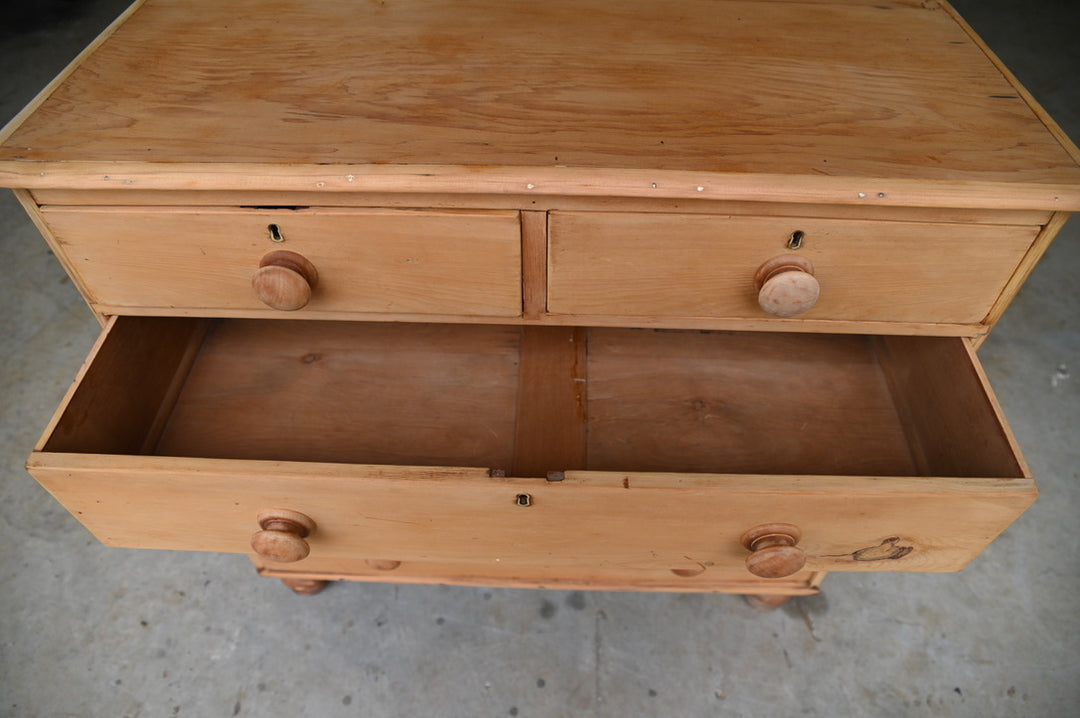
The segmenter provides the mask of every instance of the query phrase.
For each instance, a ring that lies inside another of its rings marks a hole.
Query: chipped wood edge
[[[6,142],[31,114],[37,110],[69,76],[75,72],[83,63],[92,54],[133,14],[144,4],[145,0],[137,0],[111,23],[85,48],[42,90],[0,130],[0,145]]]
[[[0,186],[74,190],[233,190],[335,193],[375,192],[399,194],[420,194],[615,197],[650,199],[690,199],[859,206],[1062,211],[1080,210],[1080,166],[1077,183],[1056,183],[823,176],[610,168],[521,166],[483,167],[453,165],[302,165],[271,163],[177,163],[7,160],[0,162]]]
[[[628,478],[634,488],[662,494],[699,490],[735,491],[750,495],[825,495],[841,493],[852,498],[883,496],[925,497],[958,496],[1034,500],[1039,491],[1031,476],[1003,478],[964,477],[879,476],[865,475],[683,473],[662,472],[567,470],[560,486],[575,486],[575,490],[591,492],[626,491]],[[384,482],[395,485],[403,481],[432,482],[436,485],[462,487],[474,485],[487,486],[497,483],[507,490],[535,490],[543,480],[532,477],[491,477],[490,467],[390,465],[210,458],[54,452],[36,449],[27,460],[28,467],[109,474],[121,471],[136,476],[158,477],[164,474],[190,474],[225,478],[257,476],[261,478],[322,482],[329,480],[360,481],[367,485]]]
[[[544,314],[534,320],[518,316],[365,312],[361,311],[320,311],[303,308],[295,318],[307,320],[353,320],[375,322],[421,322],[539,326],[625,327],[725,331],[767,331],[780,332],[887,335],[896,334],[921,334],[929,336],[949,337],[956,336],[973,337],[985,334],[989,330],[985,324],[897,322],[874,321],[791,319],[772,318],[651,316],[577,314]],[[158,316],[181,316],[203,318],[268,318],[279,314],[273,309],[224,309],[217,307],[137,306],[106,304],[92,304],[92,308],[101,315]]]
[[[1046,210],[1011,210],[1003,208],[976,211],[946,208],[926,208],[745,202],[698,200],[691,202],[670,199],[561,197],[549,195],[527,197],[515,194],[494,195],[432,194],[423,192],[404,194],[361,192],[344,193],[232,191],[212,192],[176,190],[97,190],[93,191],[36,189],[33,194],[38,203],[51,211],[88,210],[106,208],[137,207],[143,210],[165,211],[174,207],[207,211],[214,208],[291,207],[349,208],[356,210],[380,208],[469,211],[492,210],[535,211],[625,211],[639,213],[656,213],[777,216],[817,218],[980,225],[1043,226],[1054,213]]]
[[[120,470],[133,475],[158,477],[163,473],[206,475],[225,477],[242,477],[284,478],[301,481],[354,480],[360,477],[365,482],[435,481],[439,483],[461,482],[488,485],[495,481],[526,487],[535,485],[537,479],[492,479],[489,467],[392,465],[388,464],[355,464],[328,462],[301,462],[247,459],[220,459],[200,457],[180,457],[149,455],[97,454],[56,452],[35,449],[27,461],[27,467],[34,468],[72,470],[110,474]],[[91,352],[90,362],[116,321],[115,316]]]
[[[931,479],[921,476],[881,476],[859,475],[731,474],[579,470],[566,471],[562,485],[576,484],[580,489],[604,491],[614,487],[627,489],[627,478],[631,488],[649,490],[660,494],[690,490],[711,490],[722,489],[749,495],[825,495],[839,493],[853,499],[889,496],[900,497],[923,497],[964,496],[1033,502],[1038,495],[1037,484],[1021,462],[1022,476],[1005,478],[936,476]],[[1000,407],[995,403],[994,407],[1000,418]]]
[[[807,579],[780,579],[710,580],[703,578],[697,581],[674,577],[670,580],[654,578],[621,580],[605,577],[591,579],[546,577],[540,578],[510,577],[493,575],[489,572],[475,571],[469,572],[459,571],[435,574],[430,563],[425,566],[427,573],[409,574],[405,568],[390,574],[373,571],[369,574],[341,572],[311,571],[266,566],[253,555],[249,555],[259,576],[270,578],[290,578],[315,580],[424,585],[431,584],[465,586],[485,586],[498,588],[570,590],[591,590],[643,592],[668,592],[712,594],[810,596],[820,593],[820,582],[828,572],[812,572]]]

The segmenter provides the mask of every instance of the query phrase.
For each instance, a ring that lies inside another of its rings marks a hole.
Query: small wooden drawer
[[[812,287],[795,290],[819,292],[809,308],[797,305],[792,313],[775,315],[812,320],[968,325],[982,323],[1036,237],[1039,227],[804,218],[577,212],[551,212],[549,220],[548,310],[555,314],[593,316],[768,319],[773,315],[760,304],[762,269],[772,260],[793,259],[813,276]]]
[[[309,262],[317,276],[300,279],[287,259],[281,272],[304,290],[303,313],[371,314],[388,316],[439,315],[513,317],[521,314],[520,226],[517,211],[394,210],[325,208],[277,209],[212,208],[47,207],[41,213],[96,311],[106,314],[186,314],[222,316],[280,314],[253,286],[253,277],[282,253]],[[285,286],[286,292],[298,292],[297,286]]]
[[[755,592],[812,590],[817,572],[832,570],[952,571],[962,568],[1033,501],[1037,492],[968,343],[962,339],[509,326],[121,317],[112,319],[29,462],[30,472],[106,545],[251,553],[252,535],[261,529],[311,553],[292,562],[254,557],[261,569],[275,575],[515,585]],[[765,526],[767,535],[792,533],[784,552],[803,557],[771,579],[750,574],[746,561],[760,552],[747,532]],[[311,522],[305,529],[288,530],[293,513]],[[265,516],[283,511],[277,525]]]

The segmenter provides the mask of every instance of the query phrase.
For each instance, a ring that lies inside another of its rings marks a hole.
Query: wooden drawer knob
[[[252,277],[252,286],[258,299],[272,308],[285,311],[293,311],[304,307],[309,301],[318,280],[318,274],[314,265],[302,255],[286,250],[271,251],[261,258],[259,268]]]
[[[271,509],[259,513],[257,517],[261,530],[251,536],[251,547],[261,557],[272,561],[286,563],[299,561],[309,556],[310,548],[305,538],[317,528],[315,522],[304,514],[286,509]]]
[[[758,304],[768,314],[778,317],[791,317],[804,313],[814,306],[820,296],[820,286],[813,272],[813,267],[809,260],[795,255],[780,255],[767,261],[759,267],[755,275],[755,286],[758,291]]]
[[[742,545],[752,553],[746,559],[746,567],[752,574],[764,578],[782,578],[798,572],[806,565],[806,554],[796,545],[801,537],[800,529],[792,524],[777,523],[760,525],[746,532],[741,539]]]

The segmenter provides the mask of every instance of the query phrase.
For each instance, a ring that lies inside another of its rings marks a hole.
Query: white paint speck
[[[1051,377],[1051,387],[1056,388],[1070,377],[1068,367],[1064,364],[1058,366],[1056,372]]]

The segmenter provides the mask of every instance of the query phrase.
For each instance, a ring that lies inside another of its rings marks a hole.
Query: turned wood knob
[[[806,565],[806,554],[796,545],[801,537],[799,528],[791,524],[776,523],[760,525],[749,530],[741,538],[742,545],[752,553],[746,559],[746,567],[752,574],[764,578],[782,578],[798,572]]]
[[[310,548],[305,538],[317,528],[315,522],[304,514],[286,509],[270,509],[259,513],[257,518],[261,530],[251,536],[251,547],[260,556],[268,560],[285,563],[300,561],[309,555]]]
[[[302,308],[309,302],[312,292],[318,281],[318,274],[314,265],[302,255],[287,250],[278,250],[267,253],[260,261],[259,268],[252,277],[252,286],[258,299],[272,308],[285,311],[293,311]]]
[[[820,296],[820,286],[813,273],[813,267],[809,260],[795,255],[780,255],[767,261],[759,267],[755,275],[755,286],[758,291],[758,304],[767,313],[777,317],[791,317],[805,312],[814,306]]]

